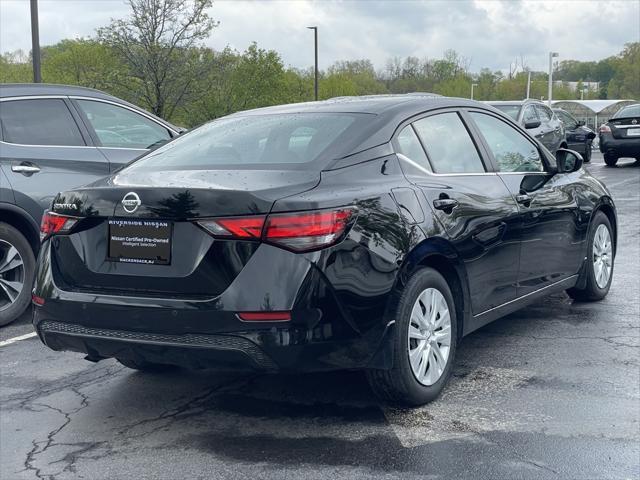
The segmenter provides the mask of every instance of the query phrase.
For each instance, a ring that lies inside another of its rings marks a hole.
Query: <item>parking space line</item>
[[[19,341],[35,337],[37,335],[35,331],[30,333],[26,334],[8,339],[3,341],[0,341],[0,347],[2,347]]]

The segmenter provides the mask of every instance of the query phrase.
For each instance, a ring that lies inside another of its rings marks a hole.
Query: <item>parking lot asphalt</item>
[[[640,167],[624,160],[615,168],[606,168],[596,153],[587,168],[610,187],[618,209],[620,234],[613,281],[609,296],[599,303],[575,303],[565,294],[554,295],[466,336],[459,347],[453,378],[440,399],[424,408],[401,410],[382,405],[373,396],[360,373],[350,372],[315,375],[237,375],[179,370],[166,374],[144,374],[131,371],[112,360],[89,363],[79,354],[48,351],[35,337],[6,344],[7,340],[32,332],[28,314],[0,332],[0,479],[81,479],[338,478],[603,479],[640,479]]]

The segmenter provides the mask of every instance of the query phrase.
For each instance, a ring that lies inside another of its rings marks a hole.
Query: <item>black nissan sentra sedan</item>
[[[435,398],[442,390],[451,371],[459,338],[492,321],[551,293],[565,290],[576,300],[599,300],[607,294],[612,278],[617,226],[615,208],[607,188],[581,168],[582,158],[575,152],[560,149],[554,156],[507,117],[489,106],[461,99],[400,95],[351,98],[265,108],[230,115],[189,132],[95,184],[58,194],[43,221],[41,247],[33,295],[35,327],[42,341],[52,349],[82,352],[93,362],[113,356],[129,368],[159,371],[169,365],[274,371],[365,370],[375,392],[388,401],[418,406]]]

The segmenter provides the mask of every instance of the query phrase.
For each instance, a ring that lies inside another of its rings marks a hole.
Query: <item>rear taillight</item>
[[[254,240],[259,240],[298,252],[314,250],[330,246],[340,240],[354,219],[354,209],[350,207],[344,207],[338,209],[304,212],[282,213],[257,216],[231,217],[203,220],[197,222],[215,237]]]
[[[199,221],[198,223],[208,231],[215,237],[225,237],[243,239],[260,239],[265,221],[267,215],[259,216],[231,217]]]
[[[611,129],[608,125],[604,124],[599,128],[599,132],[602,133],[611,133]]]
[[[50,212],[45,212],[41,220],[40,239],[43,240],[52,235],[62,233],[66,233],[78,222],[78,218],[57,214]]]
[[[353,209],[349,208],[342,209],[268,215],[263,237],[266,242],[275,244],[294,251],[307,251],[325,247],[337,242],[345,232],[353,216]]]

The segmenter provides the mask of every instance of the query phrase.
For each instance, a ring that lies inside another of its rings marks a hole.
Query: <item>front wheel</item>
[[[593,219],[589,231],[588,253],[585,268],[586,282],[583,288],[573,288],[566,291],[572,298],[582,301],[595,301],[603,299],[609,291],[613,275],[614,259],[614,249],[612,229],[609,219],[603,212],[597,211]]]
[[[374,392],[385,401],[412,406],[420,406],[437,398],[446,384],[452,369],[456,350],[457,330],[457,321],[454,301],[449,285],[442,275],[430,268],[423,268],[413,274],[409,280],[401,297],[396,313],[393,362],[393,367],[389,370],[367,370],[367,378]]]
[[[605,154],[604,159],[606,165],[612,167],[616,165],[618,159],[614,156],[606,155]]]

